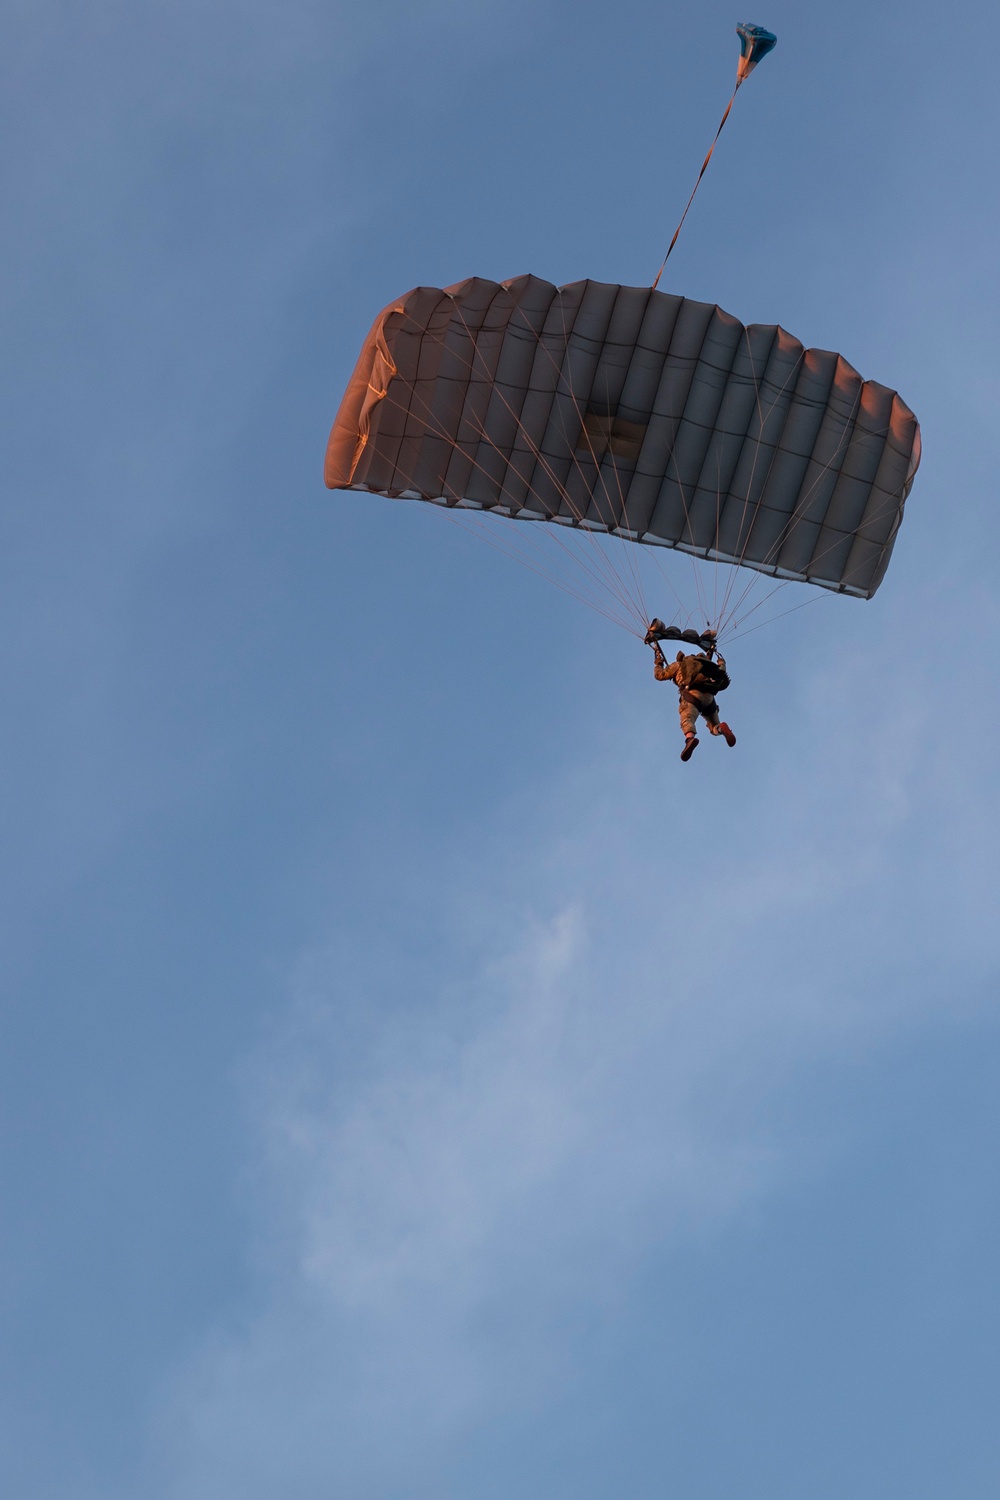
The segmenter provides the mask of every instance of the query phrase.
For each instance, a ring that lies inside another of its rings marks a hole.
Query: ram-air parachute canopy
[[[473,278],[446,289],[418,287],[384,309],[372,327],[330,435],[324,476],[328,485],[598,531],[862,597],[874,595],[886,569],[920,454],[919,424],[895,391],[862,377],[840,354],[805,347],[778,325],[745,325],[717,306],[645,288],[581,281],[559,288],[531,275],[501,283]]]

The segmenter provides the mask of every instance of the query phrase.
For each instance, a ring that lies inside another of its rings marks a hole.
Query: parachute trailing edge
[[[601,531],[861,597],[874,595],[884,574],[920,456],[920,426],[895,391],[863,378],[837,353],[807,348],[778,325],[745,325],[718,307],[650,289],[581,281],[560,288],[530,275],[499,283],[474,277],[447,289],[419,287],[389,305],[375,321],[333,426],[326,456],[326,485]]]

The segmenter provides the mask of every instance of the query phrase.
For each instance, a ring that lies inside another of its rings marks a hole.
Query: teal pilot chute
[[[737,73],[737,88],[745,80],[761,60],[775,47],[777,40],[776,35],[758,25],[751,23],[739,23],[736,28],[740,40],[741,52]]]
[[[691,205],[707,169],[717,143],[731,111],[740,87],[759,62],[775,47],[777,40],[776,35],[753,23],[739,23],[736,28],[740,40],[741,54],[738,64],[736,82],[732,95],[726,107],[712,143],[705,158],[689,198],[653,284],[653,290],[657,288],[668,260],[675,246]]]

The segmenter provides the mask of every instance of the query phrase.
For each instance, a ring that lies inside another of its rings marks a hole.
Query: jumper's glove
[[[655,644],[654,655],[654,661],[657,666],[661,666],[665,665],[665,658],[658,642]]]

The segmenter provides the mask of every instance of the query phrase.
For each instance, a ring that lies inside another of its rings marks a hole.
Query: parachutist
[[[695,730],[699,715],[703,718],[712,736],[722,735],[731,748],[736,745],[736,736],[725,721],[721,721],[715,695],[730,685],[725,661],[714,645],[711,649],[717,658],[713,661],[710,652],[690,656],[679,650],[674,662],[667,664],[658,641],[654,643],[654,675],[657,681],[675,681],[679,692],[679,716],[685,743],[681,753],[682,762],[689,760],[699,742]]]

